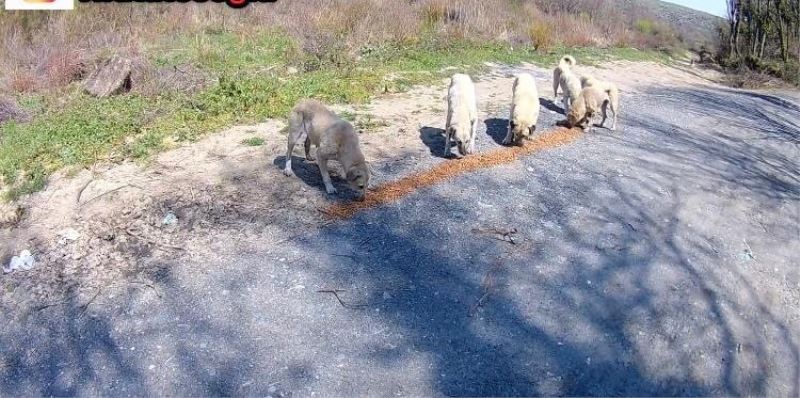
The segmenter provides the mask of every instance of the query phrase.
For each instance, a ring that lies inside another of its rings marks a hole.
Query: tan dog
[[[521,73],[516,75],[512,88],[512,102],[507,135],[503,141],[503,145],[521,145],[523,139],[530,137],[536,128],[540,111],[539,96],[535,80],[529,73]]]
[[[598,112],[603,112],[603,122],[599,125],[602,126],[607,117],[607,107],[611,103],[608,93],[594,86],[590,86],[583,89],[571,108],[567,116],[566,125],[571,128],[575,127],[579,127],[585,130],[589,128],[592,121]],[[616,117],[616,112],[615,105],[611,105]]]
[[[288,143],[284,173],[288,176],[293,175],[291,163],[293,149],[298,140],[304,140],[305,155],[307,160],[314,160],[310,153],[311,144],[317,147],[317,161],[327,194],[333,194],[337,192],[332,184],[328,169],[328,160],[337,160],[342,165],[347,181],[353,189],[357,190],[362,200],[365,196],[370,174],[369,167],[361,151],[358,136],[351,124],[341,119],[321,103],[315,100],[306,99],[299,102],[289,114]]]
[[[581,84],[583,88],[594,87],[605,93],[608,97],[608,101],[604,102],[602,106],[603,119],[599,126],[603,126],[607,117],[607,108],[610,107],[614,114],[611,129],[612,131],[616,130],[617,119],[617,115],[619,108],[620,95],[618,87],[613,83],[606,81],[599,80],[589,75],[581,77]]]

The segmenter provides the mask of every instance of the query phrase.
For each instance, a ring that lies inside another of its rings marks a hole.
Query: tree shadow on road
[[[249,205],[234,214],[239,224],[209,231],[209,238],[255,224],[234,248],[219,248],[210,238],[208,252],[180,265],[169,262],[142,264],[146,286],[125,285],[106,305],[86,305],[86,299],[37,311],[4,331],[0,368],[1,395],[131,394],[136,395],[301,395],[309,387],[334,395],[364,395],[401,385],[408,393],[464,396],[765,395],[772,393],[799,394],[797,331],[763,298],[763,288],[751,281],[752,272],[721,251],[721,239],[685,217],[690,200],[686,187],[750,195],[779,214],[792,216],[786,205],[798,202],[798,176],[784,145],[775,145],[697,126],[692,131],[663,119],[656,109],[652,114],[632,115],[626,122],[636,134],[602,136],[603,142],[619,149],[613,156],[639,156],[625,177],[611,163],[552,157],[546,162],[523,158],[536,177],[512,166],[470,174],[447,186],[428,188],[392,204],[328,225],[298,226],[296,220]],[[705,92],[659,92],[676,98],[676,107],[699,113],[711,109],[734,118],[753,106],[737,98],[710,100]],[[757,107],[757,119],[732,121],[767,137],[794,140],[798,133]],[[290,240],[251,247],[246,242],[271,227],[293,234]],[[425,127],[419,133],[435,156],[441,130]],[[262,196],[236,196],[240,202],[282,201],[295,192],[272,198],[267,186]],[[476,195],[453,195],[457,189],[478,191],[487,206],[476,205]],[[349,307],[321,289],[343,289]],[[226,184],[247,184],[242,178],[225,178]],[[513,244],[500,232],[515,229]],[[308,164],[307,174],[318,176],[317,166]],[[782,131],[760,130],[771,122]],[[555,166],[570,173],[547,173]],[[444,215],[459,222],[438,222]]]

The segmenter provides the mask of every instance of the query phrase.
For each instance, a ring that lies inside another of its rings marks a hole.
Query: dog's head
[[[448,133],[455,142],[458,149],[459,154],[463,156],[469,154],[470,138],[470,127],[450,126]]]
[[[578,107],[573,107],[567,115],[566,124],[568,128],[580,127],[586,118],[585,112],[579,112]]]
[[[352,189],[356,190],[359,194],[359,199],[364,200],[368,186],[371,172],[368,165],[366,162],[361,162],[352,166],[346,173],[346,178]]]
[[[516,123],[513,120],[509,122],[509,127],[512,132],[515,145],[521,145],[523,140],[531,137],[535,129],[535,126],[530,126],[520,125]]]

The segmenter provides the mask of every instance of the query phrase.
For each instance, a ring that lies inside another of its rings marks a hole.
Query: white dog
[[[464,74],[456,74],[452,76],[448,92],[448,108],[447,119],[445,129],[445,149],[444,156],[447,157],[451,153],[450,142],[451,140],[455,141],[459,152],[462,156],[474,152],[478,120],[476,97],[474,84],[469,76]]]
[[[521,144],[523,139],[531,136],[536,128],[539,116],[540,108],[538,91],[535,80],[530,74],[524,73],[519,73],[515,78],[512,90],[513,91],[512,98],[511,111],[509,119],[508,132],[502,144],[508,145],[513,143],[517,145]]]
[[[576,63],[575,58],[570,55],[564,55],[559,61],[559,63],[553,72],[553,82],[554,100],[558,94],[558,89],[560,85],[561,80],[561,76],[564,71],[569,71]]]

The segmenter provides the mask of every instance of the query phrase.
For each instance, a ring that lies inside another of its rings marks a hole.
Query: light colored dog
[[[566,123],[567,127],[579,127],[585,130],[591,127],[591,122],[599,112],[602,112],[603,119],[599,126],[603,126],[607,117],[607,113],[609,106],[614,113],[614,121],[611,129],[614,130],[616,126],[616,118],[619,104],[611,99],[609,92],[595,86],[590,85],[583,89],[577,99],[576,99],[567,115]]]
[[[565,114],[569,114],[572,103],[576,101],[581,92],[581,83],[579,78],[570,70],[565,70],[561,73],[560,80],[560,86],[564,93],[562,103]]]
[[[536,127],[539,116],[540,108],[538,91],[535,80],[530,74],[524,73],[516,74],[512,90],[512,102],[507,135],[503,141],[503,144],[507,145],[511,144],[520,145],[523,139],[530,137],[533,133]]]
[[[570,55],[564,55],[559,61],[559,63],[553,72],[553,82],[554,100],[558,94],[558,89],[561,83],[561,75],[564,73],[562,72],[571,70],[572,66],[576,65],[576,59]]]
[[[288,131],[288,143],[284,173],[288,176],[293,175],[291,162],[294,146],[299,140],[304,140],[305,155],[307,160],[314,160],[310,153],[311,145],[317,146],[317,161],[327,194],[333,194],[337,192],[332,184],[328,169],[328,160],[336,160],[342,165],[347,181],[353,189],[358,191],[361,199],[365,197],[370,175],[369,167],[361,151],[358,135],[350,123],[341,119],[323,104],[315,100],[302,100],[294,107],[289,116]]]
[[[614,83],[597,79],[590,75],[586,75],[581,78],[581,84],[583,88],[590,87],[595,87],[604,92],[605,92],[608,97],[608,101],[604,102],[602,111],[603,113],[603,119],[600,125],[602,126],[605,122],[607,115],[607,108],[610,107],[614,115],[611,128],[612,131],[616,130],[617,118],[617,113],[619,109],[620,93],[618,88]]]
[[[448,92],[448,109],[445,130],[445,147],[444,156],[446,157],[451,153],[450,142],[451,140],[455,141],[459,152],[462,156],[474,152],[478,120],[476,97],[474,84],[469,76],[465,74],[456,74],[452,76]]]

